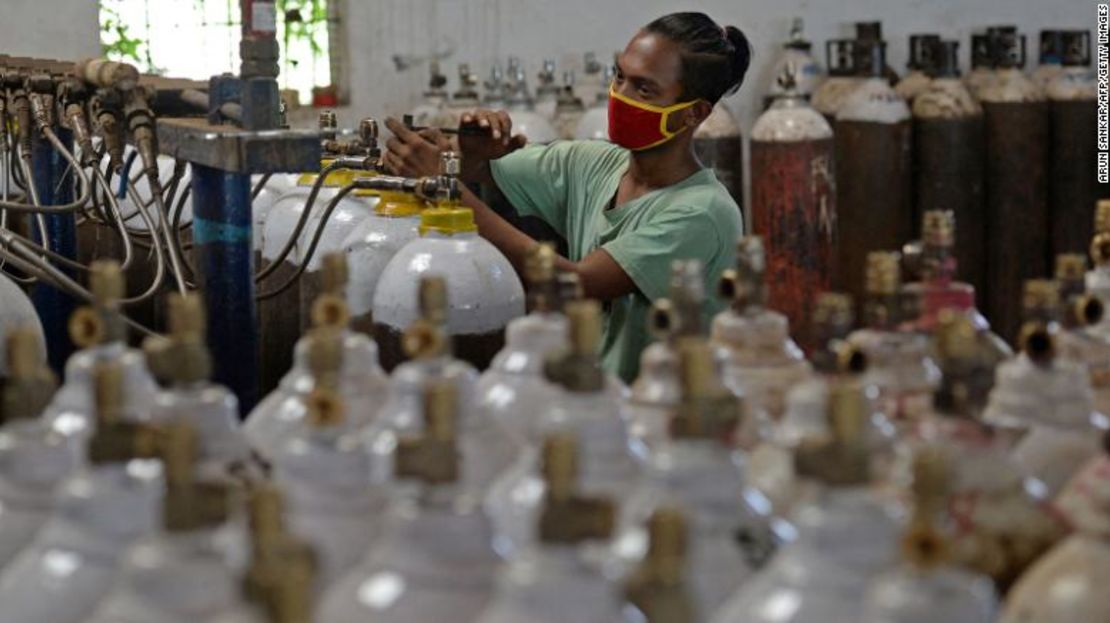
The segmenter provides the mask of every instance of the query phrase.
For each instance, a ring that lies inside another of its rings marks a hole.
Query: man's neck
[[[689,140],[679,140],[661,147],[640,152],[632,152],[631,162],[627,174],[627,181],[636,187],[646,189],[657,189],[677,184],[699,170],[701,166],[694,154]]]

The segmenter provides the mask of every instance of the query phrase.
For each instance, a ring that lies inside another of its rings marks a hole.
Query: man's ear
[[[689,109],[684,121],[686,125],[692,128],[696,127],[706,120],[713,110],[713,105],[704,100],[699,100]]]
[[[713,112],[713,104],[703,100],[698,100],[690,109],[690,119],[692,119],[694,127],[696,127],[709,118],[709,114]]]

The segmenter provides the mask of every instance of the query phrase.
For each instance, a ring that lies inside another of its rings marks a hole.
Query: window
[[[213,75],[226,72],[237,73],[239,65],[240,15],[240,0],[100,0],[101,43],[106,56],[136,64],[141,71],[173,77],[206,80]],[[334,79],[336,62],[330,42],[339,39],[335,35],[339,22],[337,2],[333,0],[276,0],[278,21],[277,35],[281,50],[281,69],[278,81],[282,89],[296,90],[300,104],[334,105],[338,98]]]

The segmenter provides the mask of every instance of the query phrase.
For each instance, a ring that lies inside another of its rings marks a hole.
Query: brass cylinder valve
[[[740,424],[742,413],[742,403],[719,381],[713,347],[706,339],[699,337],[685,337],[678,342],[679,372],[682,388],[682,398],[670,422],[671,437],[678,439],[709,439],[729,442]]]
[[[1110,199],[1099,199],[1096,203],[1094,222],[1094,230],[1095,234],[1110,234]]]
[[[951,249],[955,243],[955,217],[954,212],[947,210],[929,210],[924,213],[922,220],[922,239],[926,247],[937,249]]]
[[[21,326],[10,331],[6,338],[7,379],[0,390],[0,423],[38,417],[50,402],[57,387],[57,380],[52,371],[47,366],[43,356],[41,340],[38,332],[34,326]]]
[[[874,328],[885,329],[894,328],[901,320],[901,313],[899,296],[901,285],[901,254],[897,252],[881,252],[872,252],[867,255],[865,271],[865,287],[867,298],[865,305],[865,314],[869,325]]]
[[[159,456],[161,444],[158,430],[149,424],[126,421],[123,371],[117,362],[101,362],[96,365],[94,372],[94,398],[96,414],[96,431],[89,440],[88,459],[91,464],[118,463],[140,458],[155,458]]]
[[[525,257],[524,274],[528,289],[529,309],[541,313],[545,313],[553,311],[557,308],[559,296],[556,278],[556,260],[557,256],[554,244],[543,242],[532,246]]]
[[[1037,321],[1051,323],[1058,321],[1061,300],[1059,283],[1053,280],[1043,279],[1031,279],[1024,283],[1022,304],[1024,319],[1028,321]]]
[[[173,293],[167,296],[169,337],[150,337],[145,340],[143,346],[150,369],[155,376],[164,382],[186,385],[208,381],[212,372],[212,361],[206,342],[206,324],[204,310],[198,293],[181,294]]]
[[[188,532],[218,525],[226,521],[230,513],[230,490],[225,483],[197,481],[195,472],[200,450],[197,433],[191,425],[183,422],[173,422],[162,426],[159,431],[160,455],[164,465],[166,484],[163,513],[164,528],[168,532]]]
[[[579,393],[590,393],[603,391],[605,383],[605,374],[601,367],[598,355],[601,336],[601,317],[599,304],[592,300],[583,300],[567,304],[564,310],[568,320],[568,346],[559,352],[552,353],[545,362],[545,375],[551,382],[559,384],[569,391]]]
[[[457,446],[456,422],[458,413],[458,392],[454,384],[448,381],[437,381],[428,384],[424,390],[424,430],[420,434],[403,438],[398,441],[395,453],[395,475],[399,478],[411,478],[433,485],[454,483],[458,478],[460,457]]]
[[[311,620],[311,616],[287,616],[307,614],[299,607],[311,602],[311,592],[314,588],[317,559],[311,547],[288,533],[283,520],[284,504],[281,492],[274,484],[258,483],[251,492],[248,505],[252,548],[252,556],[243,578],[243,591],[248,600],[262,607],[270,616],[270,620],[282,623],[304,623]],[[284,591],[293,591],[284,596]]]
[[[909,563],[920,569],[929,569],[945,563],[949,558],[949,544],[939,525],[946,509],[952,476],[950,462],[944,451],[938,447],[927,447],[918,451],[913,460],[913,478],[912,491],[914,502],[913,514],[901,543],[902,554]]]
[[[113,260],[97,260],[90,267],[89,287],[93,300],[91,305],[78,308],[71,316],[68,327],[71,338],[75,344],[83,348],[123,340],[126,335],[125,327],[119,312],[119,302],[125,291],[124,278],[119,264]]]
[[[445,330],[448,310],[448,293],[446,280],[440,276],[426,276],[421,277],[418,292],[418,306],[421,317],[407,328],[402,338],[402,346],[408,357],[416,359],[426,359],[447,355],[450,351],[450,342]]]
[[[557,290],[559,303],[560,307],[564,307],[571,302],[583,300],[585,296],[580,277],[577,273],[567,271],[563,272],[559,272],[557,276]]]
[[[752,308],[760,308],[766,306],[767,296],[767,289],[765,281],[766,259],[762,238],[758,236],[746,236],[739,239],[737,251],[737,268],[728,270],[723,273],[718,285],[718,294],[723,300],[730,301],[734,310],[741,313]]]
[[[864,435],[866,423],[870,413],[867,397],[860,385],[853,381],[846,381],[831,386],[828,399],[827,414],[830,433],[827,437],[806,439],[799,445],[795,455],[795,469],[799,475],[816,480],[830,486],[853,486],[866,484],[871,481],[870,466],[871,458]]]
[[[1029,321],[1024,323],[1021,329],[1019,342],[1023,352],[1031,361],[1039,365],[1046,366],[1051,365],[1057,355],[1057,328],[1055,323],[1039,321]]]
[[[322,271],[323,291],[314,302],[311,311],[311,318],[314,327],[328,327],[336,329],[343,329],[347,327],[350,319],[350,315],[346,300],[346,288],[349,277],[349,271],[345,252],[334,252],[324,256],[322,262]]]
[[[687,590],[684,577],[687,563],[687,524],[682,512],[677,509],[665,507],[655,510],[648,523],[649,547],[647,555],[639,567],[625,583],[624,592],[628,601],[637,608],[649,623],[683,623],[697,620],[694,602]]]
[[[675,311],[677,323],[672,329],[673,336],[686,336],[702,334],[702,312],[705,296],[704,268],[700,260],[675,260],[672,264],[669,299]]]
[[[812,355],[813,364],[817,370],[827,373],[844,372],[862,372],[866,365],[866,360],[861,350],[852,347],[845,341],[852,330],[854,323],[854,309],[852,297],[846,294],[835,292],[820,293],[815,302],[812,321],[814,341],[819,347]]]
[[[343,363],[344,348],[343,343],[343,335],[339,330],[327,327],[314,329],[307,335],[307,362],[309,370],[315,381],[316,388],[334,391],[338,390]]]
[[[554,434],[545,438],[542,449],[542,472],[546,485],[545,502],[539,521],[539,536],[542,543],[571,545],[590,540],[610,539],[614,529],[616,520],[616,506],[610,499],[583,496],[577,493],[578,468],[578,441],[570,434]]]

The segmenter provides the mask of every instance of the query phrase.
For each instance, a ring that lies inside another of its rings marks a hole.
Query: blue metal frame
[[[258,346],[251,224],[251,188],[249,175],[231,173],[194,163],[192,167],[193,227],[194,255],[198,286],[204,295],[208,321],[208,343],[214,363],[214,379],[230,388],[238,395],[241,413],[248,413],[257,402],[257,370]]]
[[[45,334],[49,364],[56,373],[61,374],[68,359],[75,349],[68,334],[68,322],[77,302],[68,294],[58,289],[40,282],[34,288],[31,294],[32,301],[41,320]],[[69,162],[36,130],[32,146],[32,168],[35,185],[42,205],[54,205],[68,203],[74,199],[74,175],[68,168]],[[76,260],[76,228],[75,215],[71,213],[60,215],[45,215],[46,229],[45,236],[52,251]],[[72,150],[72,134],[67,130],[55,127],[55,132],[68,149]],[[35,241],[42,243],[42,236],[31,215],[31,229]],[[59,264],[58,268],[73,277],[72,271]]]

